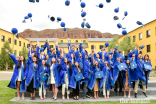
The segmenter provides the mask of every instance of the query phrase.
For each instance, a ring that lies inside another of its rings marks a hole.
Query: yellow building
[[[143,57],[146,54],[148,54],[152,64],[152,68],[155,69],[156,69],[156,40],[155,42],[156,36],[156,20],[154,20],[146,24],[145,25],[144,29],[142,26],[138,28],[133,30],[126,35],[130,36],[132,38],[132,42],[136,42],[139,46],[145,45],[145,47],[142,51],[143,53]],[[118,42],[122,41],[122,40],[124,36],[123,36],[119,38],[118,41]]]
[[[16,56],[20,56],[19,55],[21,51],[23,46],[28,47],[26,46],[30,43],[29,42],[27,39],[20,37],[17,39],[15,35],[9,32],[2,29],[0,29],[0,34],[1,38],[0,45],[0,54],[1,52],[1,48],[2,48],[5,41],[9,41],[10,45],[10,46],[13,50],[13,52]]]

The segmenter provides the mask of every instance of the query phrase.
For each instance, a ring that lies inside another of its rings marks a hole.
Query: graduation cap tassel
[[[100,7],[98,5],[95,6]]]
[[[48,15],[48,18],[50,18],[50,15]]]
[[[144,29],[144,24],[142,24],[142,25]]]
[[[127,27],[123,28],[121,29],[127,29],[125,28]]]
[[[83,12],[83,8],[82,11],[80,12]]]
[[[16,34],[17,39],[18,38],[18,34]]]
[[[126,18],[124,17],[122,20],[124,20]]]
[[[22,23],[26,23],[25,19],[24,21],[23,19]]]

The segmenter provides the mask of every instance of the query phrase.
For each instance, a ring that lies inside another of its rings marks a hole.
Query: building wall
[[[0,51],[1,53],[1,48],[2,48],[5,41],[8,41],[8,38],[12,38],[11,39],[10,47],[12,48],[14,54],[15,49],[16,51],[16,56],[19,56],[19,53],[22,49],[24,45],[25,42],[25,46],[26,48],[28,43],[29,45],[29,41],[26,39],[21,37],[20,36],[18,40],[15,35],[9,32],[5,31],[1,29],[0,30],[0,36],[4,36],[5,38],[3,43],[1,39],[0,42]],[[16,40],[16,45],[14,45],[14,40]],[[21,42],[21,46],[19,46],[19,40]]]
[[[151,22],[147,24],[146,24],[144,28],[142,27],[136,29],[132,31],[127,34],[129,36],[131,36],[133,42],[133,36],[137,37],[136,38],[135,42],[139,45],[139,47],[143,45],[145,45],[145,48],[141,51],[143,52],[143,56],[146,54],[148,54],[152,64],[152,68],[155,69],[156,65],[156,39],[155,41],[156,37],[156,20]],[[147,30],[150,30],[150,37],[147,38]],[[150,45],[150,52],[147,52],[147,45]],[[139,34],[142,33],[142,40],[139,39]],[[120,42],[123,38],[125,36],[123,36],[119,38],[118,41]]]

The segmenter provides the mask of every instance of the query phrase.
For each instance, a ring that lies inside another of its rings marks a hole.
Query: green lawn
[[[13,99],[15,95],[15,92],[16,90],[9,88],[7,86],[9,82],[10,81],[0,81],[0,104],[18,104],[16,103],[9,102],[9,100]],[[92,104],[120,104],[120,102],[97,102],[95,103],[89,103]],[[156,101],[150,101],[150,104],[156,104]],[[89,104],[87,103],[76,103],[79,104]],[[28,104],[35,104],[33,103],[25,103]],[[68,104],[72,104],[74,103],[70,103]],[[44,104],[46,104],[45,102]],[[53,102],[52,104],[54,104]],[[121,104],[123,104],[122,102]]]

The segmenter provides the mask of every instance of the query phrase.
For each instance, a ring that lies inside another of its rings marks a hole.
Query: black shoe
[[[147,96],[145,92],[144,91],[143,93],[145,96],[146,98]]]
[[[117,96],[118,95],[116,91],[115,95]]]
[[[137,98],[137,93],[135,93],[135,98]]]

